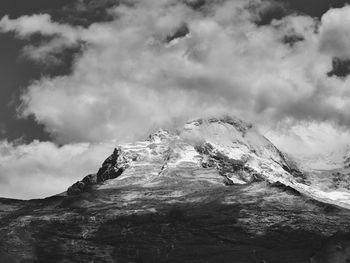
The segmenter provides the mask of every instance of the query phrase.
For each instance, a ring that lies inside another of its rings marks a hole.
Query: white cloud
[[[52,55],[59,53],[66,48],[77,44],[81,38],[80,34],[85,31],[80,27],[72,27],[68,25],[56,23],[52,21],[50,15],[46,14],[38,14],[40,15],[24,16],[20,17],[14,20],[9,19],[7,15],[0,20],[0,32],[15,32],[18,38],[25,39],[35,34],[39,34],[49,38],[48,40],[43,40],[40,46],[35,46],[29,45],[24,48],[24,55],[36,60],[43,62],[58,62],[56,58]]]
[[[331,120],[339,119],[340,109],[335,108],[326,92],[337,80],[328,79],[326,74],[331,68],[331,58],[318,52],[318,36],[315,32],[316,23],[312,18],[301,16],[289,16],[271,26],[258,27],[251,21],[256,15],[256,11],[250,12],[245,1],[228,1],[218,5],[212,4],[210,9],[202,13],[193,10],[183,4],[175,4],[171,1],[162,2],[150,1],[143,1],[132,7],[122,5],[115,9],[116,19],[111,22],[93,24],[87,29],[58,25],[46,17],[42,22],[44,26],[25,30],[21,28],[22,20],[7,20],[7,27],[24,35],[34,32],[49,33],[48,27],[56,34],[67,35],[75,41],[81,41],[86,43],[83,54],[75,61],[72,75],[53,78],[44,78],[30,86],[23,97],[24,105],[23,115],[34,114],[39,123],[43,123],[49,131],[56,135],[59,142],[86,141],[98,141],[106,139],[131,139],[148,133],[153,127],[165,125],[175,119],[185,119],[198,115],[214,114],[218,112],[230,112],[255,121],[262,120],[272,122],[279,121],[285,118]],[[190,34],[184,38],[165,44],[166,36],[172,33],[184,23],[188,25]],[[298,34],[306,39],[292,47],[282,42],[283,37],[289,34]],[[349,115],[345,114],[343,118],[345,123],[349,122]],[[50,50],[51,44],[40,49]],[[345,97],[344,108],[349,104]],[[339,99],[340,93],[333,99]]]
[[[314,155],[324,155],[337,150],[346,148],[350,141],[350,133],[348,129],[340,128],[328,123],[321,122],[301,122],[299,123],[287,128],[284,126],[277,130],[274,130],[267,127],[263,127],[262,130],[267,137],[281,150],[289,153],[297,157]]]
[[[7,32],[12,31],[16,32],[19,37],[24,38],[28,37],[36,33],[46,36],[58,35],[66,38],[67,41],[74,42],[79,38],[79,34],[78,34],[80,27],[74,28],[68,25],[60,24],[52,21],[50,15],[46,14],[37,14],[29,16],[23,16],[16,19],[10,19],[6,14],[0,21],[0,28],[2,32]]]
[[[350,6],[346,6],[342,8],[334,9],[329,10],[326,14],[324,14],[321,21],[322,25],[320,28],[320,37],[321,35],[320,47],[321,51],[325,52],[331,55],[346,59],[350,59]]]
[[[77,180],[81,180],[85,175],[96,172],[105,158],[112,152],[114,144],[112,142],[108,143],[90,144],[86,143],[72,144],[59,147],[50,142],[41,142],[35,141],[29,144],[23,144],[17,145],[4,141],[0,141],[0,197],[8,197],[28,199],[29,198],[41,198],[60,193],[64,191]]]
[[[337,133],[328,132],[324,125],[329,125],[342,134],[338,126],[350,127],[350,103],[349,78],[340,79],[326,76],[331,69],[333,56],[349,57],[349,7],[327,11],[320,22],[310,17],[298,15],[288,16],[269,25],[259,27],[253,22],[259,14],[259,8],[266,8],[265,2],[240,0],[234,1],[213,1],[199,12],[180,1],[165,1],[148,0],[136,1],[134,6],[120,5],[113,10],[115,17],[113,21],[93,24],[87,28],[77,27],[53,22],[47,14],[27,16],[16,19],[2,18],[0,22],[0,32],[14,31],[22,39],[37,33],[53,38],[39,46],[26,46],[26,53],[33,58],[41,60],[60,53],[67,47],[84,42],[82,54],[76,58],[71,75],[41,79],[29,86],[22,96],[22,116],[32,115],[50,131],[59,143],[98,142],[114,139],[124,141],[142,137],[160,126],[168,126],[192,117],[222,113],[230,113],[268,127],[277,134],[283,134],[281,127],[298,127],[302,125],[306,130],[294,128],[293,132],[302,138],[310,128],[306,123],[321,123],[320,129],[326,130],[318,135],[330,141],[337,140]],[[184,37],[167,43],[166,39],[185,23],[191,32]],[[299,144],[317,149],[323,140],[315,140],[316,144],[310,143],[302,139]],[[286,37],[298,36],[302,40],[294,43],[284,43]],[[294,135],[284,139],[279,145],[293,145]]]

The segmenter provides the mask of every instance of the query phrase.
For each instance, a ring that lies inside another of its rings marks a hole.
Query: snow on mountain
[[[331,200],[333,202],[341,202],[342,204],[346,204],[345,207],[349,208],[350,198],[350,146],[346,144],[343,148],[327,152],[312,156],[299,156],[294,158],[298,164],[298,165],[307,179],[308,183],[311,187],[309,190],[315,192],[317,196],[321,194],[325,197],[323,199]]]
[[[331,151],[310,156],[299,156],[298,159],[300,166],[307,170],[327,170],[346,169],[350,169],[350,145],[345,145],[342,149],[332,150]]]
[[[220,185],[247,184],[257,181],[265,181],[272,184],[281,185],[292,188],[301,193],[320,201],[350,208],[350,192],[336,190],[330,191],[317,185],[317,181],[311,179],[310,173],[302,173],[294,162],[284,154],[279,151],[271,142],[257,131],[252,125],[232,117],[222,117],[193,120],[187,123],[176,132],[171,133],[162,129],[151,135],[147,140],[118,146],[114,152],[103,164],[97,174],[89,175],[69,188],[67,192],[70,195],[78,194],[92,188],[97,189],[114,189],[125,186],[157,187],[184,184],[216,184]],[[344,159],[344,163],[348,162],[348,159]]]

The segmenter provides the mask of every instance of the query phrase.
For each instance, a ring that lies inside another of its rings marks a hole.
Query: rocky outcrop
[[[70,195],[77,195],[87,191],[91,189],[92,187],[93,186],[97,184],[97,175],[95,174],[91,174],[83,178],[83,180],[77,182],[67,189],[67,194]]]
[[[75,195],[80,194],[89,190],[95,185],[100,184],[108,180],[116,178],[122,174],[124,170],[128,167],[128,162],[127,157],[123,156],[121,148],[116,148],[111,156],[110,156],[103,162],[102,167],[98,170],[97,174],[91,174],[85,177],[80,181],[77,182],[67,189],[67,195]]]
[[[236,183],[244,184],[249,183],[256,181],[262,180],[262,177],[253,169],[246,165],[247,161],[247,157],[243,156],[242,155],[242,159],[233,159],[222,153],[215,150],[215,148],[209,143],[203,143],[205,144],[196,145],[195,148],[202,157],[200,160],[200,162],[203,168],[213,168],[217,169],[220,175],[224,177],[224,183],[227,185],[232,185]],[[235,177],[234,179],[233,174]]]
[[[128,167],[128,161],[126,157],[122,155],[122,149],[120,148],[116,148],[111,156],[106,159],[103,163],[102,166],[97,173],[97,182],[100,183],[104,182],[104,181],[116,178],[122,174],[124,170]]]

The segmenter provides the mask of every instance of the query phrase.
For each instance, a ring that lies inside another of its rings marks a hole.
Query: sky
[[[312,0],[211,0],[63,0],[59,1],[33,0],[29,2],[2,0],[0,7],[0,196],[15,198],[39,198],[64,191],[67,187],[87,174],[95,171],[118,143],[142,139],[159,127],[171,129],[191,118],[227,114],[235,115],[254,124],[281,149],[295,155],[320,153],[329,149],[344,147],[349,141],[350,111],[350,8],[346,1]]]

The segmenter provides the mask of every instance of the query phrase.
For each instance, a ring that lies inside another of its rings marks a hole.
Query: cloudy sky
[[[117,143],[143,138],[158,127],[172,128],[190,118],[228,113],[252,122],[282,150],[295,154],[311,154],[342,146],[349,142],[350,110],[350,7],[342,0],[210,0],[63,0],[59,1],[35,0],[2,0],[0,6],[0,196],[16,198],[38,198],[64,191],[68,186],[88,173],[95,172]]]

